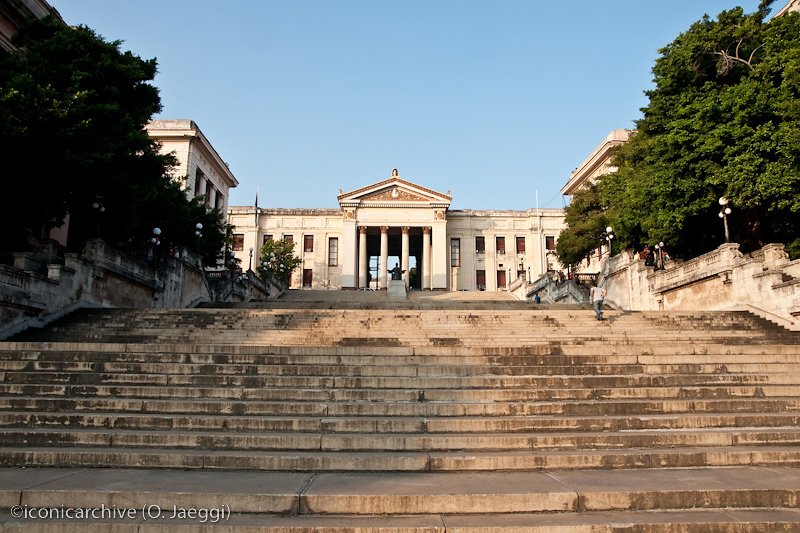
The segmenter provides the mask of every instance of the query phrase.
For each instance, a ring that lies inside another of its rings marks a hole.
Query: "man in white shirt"
[[[597,320],[602,320],[602,314],[601,307],[607,292],[605,289],[601,289],[598,287],[596,282],[593,282],[592,287],[590,291],[590,297],[592,301]]]

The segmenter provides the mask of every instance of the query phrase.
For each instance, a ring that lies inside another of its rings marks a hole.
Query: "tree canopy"
[[[132,53],[120,51],[120,41],[107,42],[86,26],[68,28],[51,17],[26,23],[13,38],[20,51],[0,54],[0,156],[4,165],[4,192],[9,200],[0,212],[0,240],[4,248],[19,249],[26,231],[38,236],[53,227],[60,226],[69,213],[69,245],[80,248],[85,238],[95,236],[99,227],[101,236],[112,244],[134,238],[146,241],[156,225],[164,230],[164,238],[177,244],[193,244],[195,222],[204,223],[204,240],[217,240],[217,250],[206,249],[208,260],[217,255],[225,234],[221,223],[200,201],[190,202],[167,173],[175,161],[172,156],[159,154],[159,147],[147,134],[143,127],[161,107],[158,89],[149,83],[157,72],[156,59],[144,60]],[[104,207],[102,216],[92,204]]]
[[[294,243],[284,239],[277,240],[267,240],[262,246],[256,267],[256,271],[262,280],[267,281],[272,277],[284,283],[288,286],[292,274],[301,264],[302,260],[294,255]]]
[[[758,13],[744,14],[741,8],[721,12],[715,21],[706,16],[661,51],[653,69],[655,88],[646,92],[649,102],[629,142],[619,148],[614,161],[618,171],[600,178],[600,201],[621,247],[638,247],[663,241],[674,251],[687,255],[704,253],[724,242],[723,224],[719,217],[721,196],[729,199],[732,212],[728,219],[733,240],[740,243],[746,252],[769,242],[784,242],[793,256],[800,255],[800,71],[800,14],[793,13],[765,22],[769,2],[764,2]],[[570,223],[567,238],[579,230]],[[588,210],[580,219],[591,217]]]

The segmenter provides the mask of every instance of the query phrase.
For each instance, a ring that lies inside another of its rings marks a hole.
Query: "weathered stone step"
[[[18,361],[0,361],[0,371],[12,372],[107,373],[169,374],[204,375],[291,376],[358,377],[362,376],[375,377],[534,376],[588,375],[677,374],[734,374],[775,373],[800,375],[800,364],[774,364],[750,363],[659,365],[624,364],[560,365],[545,364],[509,365],[472,364],[467,366],[453,363],[445,363],[421,365],[407,364],[403,365],[365,364],[354,365],[336,364],[297,364],[293,365],[257,363],[239,364],[218,363],[150,362],[118,362],[114,361],[98,362]]]
[[[716,428],[792,428],[800,426],[800,413],[726,414],[675,414],[638,416],[576,416],[572,417],[534,416],[461,417],[455,418],[377,417],[354,417],[350,418],[282,416],[232,416],[117,413],[112,414],[76,412],[45,413],[18,411],[0,412],[0,427],[17,428],[100,428],[126,430],[164,430],[191,431],[200,430],[246,432],[286,432],[353,433],[428,433],[432,434],[465,433],[493,433],[497,434],[526,432],[680,430]]]
[[[285,388],[290,387],[331,389],[335,388],[410,389],[519,388],[547,389],[575,388],[603,389],[622,387],[679,387],[717,385],[770,385],[793,384],[798,382],[798,375],[785,373],[685,374],[663,375],[642,374],[620,375],[558,376],[554,375],[538,376],[409,376],[405,377],[343,376],[257,376],[221,374],[217,375],[168,374],[102,373],[34,372],[12,371],[0,376],[8,384],[116,385],[137,385],[266,388],[270,387]]]
[[[384,452],[403,451],[433,452],[459,450],[469,452],[491,451],[606,450],[645,448],[712,447],[783,445],[795,446],[800,444],[800,428],[717,428],[682,430],[653,430],[553,433],[457,434],[378,434],[330,434],[293,432],[289,433],[245,433],[205,431],[141,430],[19,428],[5,428],[0,435],[0,446],[65,446],[186,448],[220,450],[282,450],[347,452],[368,451]]]
[[[279,471],[356,471],[432,471],[436,472],[616,469],[722,467],[751,465],[758,466],[800,466],[800,451],[797,446],[704,447],[639,450],[550,450],[542,452],[529,450],[480,452],[445,451],[437,452],[358,452],[209,450],[152,448],[42,447],[0,447],[0,466],[25,467],[147,468]]]
[[[800,398],[689,399],[683,400],[576,400],[521,402],[439,402],[434,401],[390,402],[355,402],[236,401],[209,399],[161,399],[24,397],[0,397],[0,409],[15,411],[135,413],[158,413],[251,416],[261,415],[351,417],[452,417],[475,416],[540,416],[549,415],[572,416],[645,416],[653,414],[710,413],[791,413],[800,411]]]
[[[216,509],[226,513],[298,515],[302,517],[324,516],[371,517],[382,515],[463,515],[461,524],[479,524],[499,514],[516,514],[505,519],[520,526],[537,517],[542,526],[567,515],[579,522],[586,513],[719,510],[730,512],[762,510],[776,512],[771,520],[797,520],[796,503],[800,493],[800,481],[796,468],[740,468],[719,468],[597,471],[554,471],[546,473],[373,473],[369,474],[172,471],[168,477],[162,472],[149,470],[123,470],[36,469],[26,472],[15,469],[0,470],[0,482],[4,488],[4,507],[20,505],[22,511],[38,508],[59,508],[65,504],[75,509],[111,508],[133,510],[143,524],[148,518],[166,524],[175,508]],[[21,520],[35,525],[36,520]],[[167,513],[165,521],[158,513]],[[197,528],[203,524],[186,524]]]

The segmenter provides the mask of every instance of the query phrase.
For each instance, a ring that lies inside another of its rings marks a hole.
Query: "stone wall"
[[[627,310],[713,310],[745,308],[793,328],[799,326],[796,317],[800,315],[800,260],[790,261],[781,244],[771,244],[751,254],[741,254],[736,243],[727,243],[711,252],[681,263],[669,262],[665,269],[658,270],[644,265],[644,259],[635,259],[632,252],[626,251],[603,261],[601,266],[600,285],[608,291],[606,302]]]
[[[107,245],[101,239],[89,240],[81,253],[67,253],[57,257],[50,246],[42,247],[48,253],[26,254],[15,254],[14,265],[0,265],[0,340],[28,327],[39,327],[77,308],[84,307],[169,308],[191,307],[203,302],[216,301],[198,256],[186,249],[180,250],[179,257],[167,257],[155,266],[151,261],[137,259]],[[280,288],[257,279],[240,280],[235,290],[231,290],[227,301],[276,298],[280,293]]]

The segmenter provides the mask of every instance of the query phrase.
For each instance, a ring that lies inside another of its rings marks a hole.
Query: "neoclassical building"
[[[532,209],[525,211],[492,211],[450,210],[451,195],[441,193],[401,179],[396,168],[389,179],[338,196],[339,209],[270,209],[250,207],[230,207],[229,222],[235,226],[235,252],[244,267],[255,268],[261,246],[266,240],[286,238],[294,242],[295,252],[303,261],[291,280],[291,288],[332,289],[386,288],[390,270],[399,265],[404,272],[403,277],[411,288],[427,290],[505,290],[511,282],[521,275],[532,281],[546,271],[560,268],[552,254],[558,235],[564,227],[564,215],[561,209]]]
[[[179,163],[171,172],[173,179],[181,181],[188,198],[205,195],[207,204],[211,207],[219,209],[222,214],[227,213],[229,190],[237,186],[238,181],[206,137],[192,119],[158,119],[149,121],[145,128],[149,136],[160,144],[160,154],[172,153]]]

